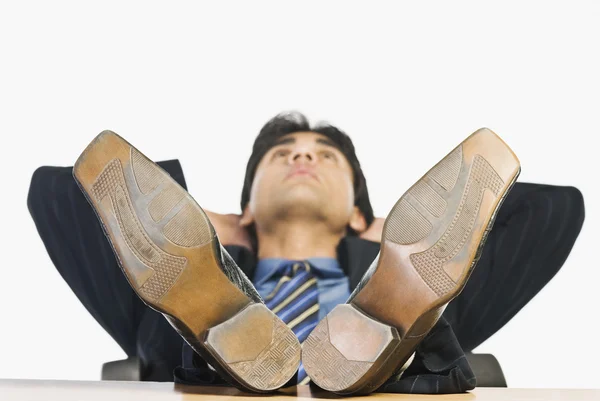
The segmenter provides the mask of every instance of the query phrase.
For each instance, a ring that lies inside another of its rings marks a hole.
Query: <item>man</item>
[[[385,263],[375,264],[362,282],[362,278],[378,251],[383,228],[381,220],[374,220],[363,175],[349,138],[335,127],[310,127],[303,115],[279,115],[265,125],[256,141],[248,166],[242,199],[241,217],[208,214],[220,240],[254,284],[262,297],[267,299],[293,279],[288,261],[305,261],[314,277],[311,298],[314,303],[305,319],[304,336],[337,305],[346,301],[352,289],[355,300],[362,296],[362,308],[371,308],[370,316],[399,306],[393,303],[394,297],[380,288],[370,289],[390,305],[383,307],[366,294],[371,282],[382,281],[373,272],[385,271]],[[547,283],[566,259],[583,222],[583,206],[580,194],[575,189],[523,184],[509,194],[497,217],[497,222],[478,267],[459,297],[449,304],[444,313],[464,349],[471,350],[500,328]],[[474,387],[474,380],[453,332],[443,318],[433,327],[436,317],[426,320],[414,360],[401,376],[396,374],[381,387],[382,391],[445,392],[462,391]],[[211,366],[231,381],[231,372],[223,372],[225,366],[196,344],[194,353],[186,344],[182,366],[176,370],[177,381],[217,385],[220,379]],[[387,240],[408,244],[413,236],[423,236],[423,222],[409,210],[416,204],[409,197],[432,198],[426,187],[411,188],[411,195],[402,198],[387,220],[400,227],[386,236]],[[164,350],[177,343],[171,330],[150,314],[148,319],[152,341],[141,345],[140,354],[151,361],[169,360]],[[163,227],[176,244],[197,244],[210,230],[210,224],[188,213],[169,228],[169,219]],[[153,307],[171,315],[170,319],[190,343],[195,343],[176,320],[185,314],[179,290],[179,300],[169,312],[134,285],[147,279],[153,273],[122,259],[130,281],[140,296]],[[408,356],[412,355],[412,347],[401,356],[390,355],[400,366],[388,366],[384,375],[367,372],[345,387],[331,390],[346,394],[371,391],[394,373],[400,373]],[[236,276],[230,261],[223,261],[225,274],[257,304],[261,301],[245,281]],[[498,206],[518,173],[514,168],[496,191]],[[76,166],[75,173],[89,197],[91,185],[97,181],[99,171],[87,178]],[[202,306],[196,303],[189,312],[193,316],[200,315],[215,294],[207,288],[202,293],[211,295]],[[180,201],[182,195],[175,187],[162,188],[163,198]],[[218,341],[236,330],[221,328],[219,336],[213,336],[213,351],[219,347]],[[167,202],[154,212],[158,220],[174,206]],[[561,218],[547,220],[547,211],[558,208],[563,211]],[[472,241],[469,261],[477,258],[479,238]],[[127,204],[126,196],[112,194],[111,199],[119,207]],[[457,277],[470,274],[470,263],[462,263]],[[443,184],[446,170],[429,172]],[[492,222],[494,201],[483,199],[489,203],[487,221]],[[408,233],[403,232],[402,223],[411,219],[413,230]],[[292,372],[299,357],[295,350],[289,358]],[[435,213],[440,201],[423,202]],[[103,218],[110,238],[111,227],[105,214]],[[461,283],[449,296],[454,297],[464,283],[464,276]],[[481,237],[486,234],[487,224],[480,224]],[[112,243],[119,242],[114,233],[123,229],[113,229]],[[112,161],[114,149],[103,153]],[[158,257],[142,245],[149,258]],[[446,164],[458,160],[455,151]],[[190,285],[202,285],[200,280],[189,280]],[[241,387],[257,390],[246,382]],[[402,321],[393,328],[402,331]],[[318,384],[326,388],[327,384],[320,378]],[[149,183],[147,194],[156,189]],[[130,239],[141,240],[131,231]],[[140,165],[147,163],[138,155]],[[410,311],[411,304],[401,306]],[[435,187],[435,179],[427,182]]]

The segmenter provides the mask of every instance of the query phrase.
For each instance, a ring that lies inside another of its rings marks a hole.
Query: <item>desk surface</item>
[[[313,390],[308,386],[300,386],[286,389],[268,396],[246,393],[230,387],[202,387],[175,385],[171,383],[99,381],[67,381],[0,379],[0,399],[14,401],[29,400],[106,400],[110,401],[129,400],[133,401],[172,400],[198,401],[202,400],[233,401],[246,401],[264,397],[272,401],[290,401],[294,399],[341,399],[343,398],[321,390]],[[469,393],[448,395],[420,395],[375,393],[368,396],[372,400],[379,401],[388,400],[451,401],[556,401],[560,400],[579,401],[600,401],[600,390],[571,389],[567,390],[545,389],[521,389],[479,388]]]

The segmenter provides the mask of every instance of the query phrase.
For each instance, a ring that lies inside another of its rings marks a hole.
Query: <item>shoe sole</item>
[[[213,227],[205,213],[189,194],[163,170],[121,137],[110,131],[104,131],[86,148],[74,166],[74,176],[96,213],[111,244],[120,266],[132,288],[146,305],[162,313],[188,344],[212,366],[221,376],[242,389],[257,392],[267,392],[279,388],[292,378],[299,365],[301,348],[296,336],[285,324],[263,304],[255,302],[229,280],[224,271],[220,244]]]
[[[513,152],[498,136],[488,129],[481,129],[471,135],[429,171],[400,198],[391,211],[384,225],[380,253],[358,288],[352,295],[347,303],[336,307],[315,328],[303,345],[302,360],[306,371],[313,382],[324,389],[343,395],[368,393],[374,391],[393,375],[398,375],[410,364],[415,348],[437,322],[447,304],[461,292],[481,254],[486,237],[492,226],[499,207],[520,173],[520,164]]]

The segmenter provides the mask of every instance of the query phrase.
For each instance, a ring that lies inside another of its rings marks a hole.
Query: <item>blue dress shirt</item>
[[[311,271],[317,279],[317,283],[319,304],[319,320],[326,316],[335,306],[346,302],[350,295],[350,290],[348,277],[344,273],[336,259],[320,257],[322,258],[310,258],[306,260],[311,264]],[[271,293],[282,276],[285,264],[290,260],[278,258],[267,258],[259,261],[255,270],[253,282],[260,295],[264,298]]]

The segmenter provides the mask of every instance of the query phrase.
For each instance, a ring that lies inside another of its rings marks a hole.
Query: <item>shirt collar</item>
[[[292,260],[279,258],[266,258],[258,261],[254,274],[254,282],[256,285],[260,285],[277,275],[282,275],[284,266]],[[319,278],[326,278],[341,277],[345,275],[337,259],[325,257],[316,257],[314,258],[308,258],[307,261],[311,264],[313,273]]]

